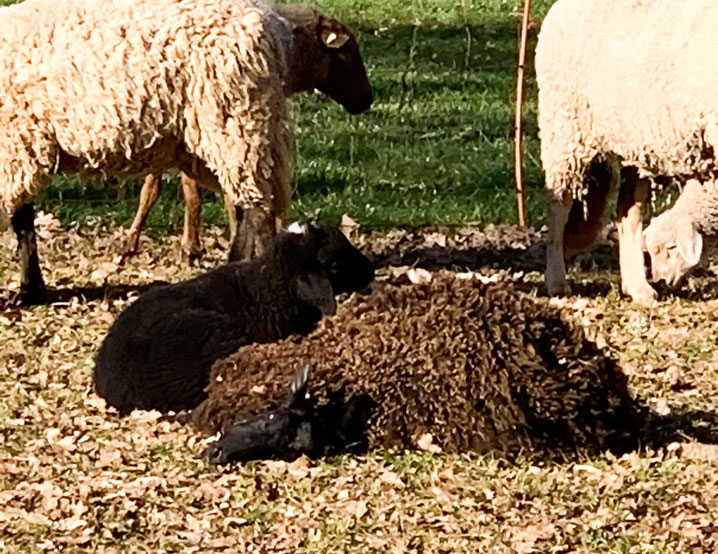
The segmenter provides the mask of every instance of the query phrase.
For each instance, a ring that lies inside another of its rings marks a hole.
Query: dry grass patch
[[[363,457],[345,455],[312,461],[264,462],[226,468],[208,467],[199,456],[206,438],[193,429],[144,412],[120,420],[91,391],[92,359],[113,318],[138,291],[156,281],[184,279],[194,272],[178,265],[176,237],[145,242],[145,253],[125,266],[117,267],[118,237],[104,228],[61,229],[51,218],[42,219],[40,245],[49,287],[63,289],[58,304],[20,310],[3,308],[0,312],[0,525],[0,551],[21,553],[46,551],[151,552],[593,552],[698,553],[718,550],[714,513],[718,513],[718,455],[711,445],[688,445],[656,451],[644,449],[617,459],[609,454],[570,462],[508,462],[494,457],[435,454],[418,451],[374,451]],[[617,296],[614,271],[578,275],[607,296],[578,297],[562,301],[582,325],[624,365],[634,395],[658,412],[690,413],[695,429],[711,431],[709,414],[718,410],[718,365],[714,347],[718,333],[710,273],[704,274],[702,291],[663,301],[654,312],[635,307]],[[0,303],[9,296],[8,283],[16,287],[18,272],[12,251],[14,240],[7,233],[0,237]],[[434,241],[455,241],[457,250],[487,234],[474,230],[460,236],[416,235],[406,249],[409,253]],[[526,291],[540,290],[540,275],[530,267],[516,268],[508,251],[505,265]],[[220,230],[204,232],[208,268],[223,258]],[[380,252],[408,239],[400,231],[391,238],[374,237]],[[518,250],[532,242],[529,235],[513,244]]]

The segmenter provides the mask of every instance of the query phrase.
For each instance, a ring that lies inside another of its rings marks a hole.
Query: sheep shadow
[[[44,305],[64,305],[75,299],[85,302],[108,300],[124,300],[134,293],[142,294],[156,287],[167,286],[169,282],[160,280],[156,280],[152,282],[138,285],[125,285],[127,284],[82,287],[78,286],[63,288],[47,289]],[[17,302],[12,291],[6,290],[0,290],[0,311],[9,311],[27,308]]]
[[[378,253],[365,252],[378,269],[387,267],[408,266],[434,271],[448,269],[464,271],[501,270],[512,272],[545,272],[546,246],[543,241],[538,241],[525,248],[506,247],[498,248],[489,246],[478,248],[427,246],[407,247],[391,246]],[[615,245],[603,243],[589,253],[578,255],[568,262],[573,293],[579,296],[593,297],[604,296],[612,291],[616,286],[614,281],[618,271],[618,255]],[[519,281],[513,284],[518,288],[526,291],[536,289],[535,283]],[[543,295],[548,295],[543,285],[538,292]]]
[[[545,271],[546,246],[543,241],[537,241],[525,248],[506,247],[498,248],[490,246],[469,248],[414,245],[391,245],[378,252],[365,252],[378,269],[390,267],[409,266],[434,271],[444,269],[465,271],[502,270],[513,272],[541,272]],[[567,261],[568,275],[573,295],[592,298],[605,296],[618,288],[620,280],[618,261],[618,248],[615,241],[599,245],[590,251],[574,256]],[[652,284],[662,299],[677,298],[689,301],[705,301],[718,299],[718,275],[708,267],[698,267],[680,285],[672,288],[661,282]],[[514,284],[517,288],[527,291],[536,289],[536,284],[519,281]],[[537,292],[544,297],[548,293],[542,285]]]
[[[480,248],[448,248],[437,246],[420,247],[407,250],[402,252],[399,248],[390,248],[379,253],[371,253],[367,254],[377,268],[401,266],[410,266],[430,270],[457,268],[468,271],[477,271],[483,269],[504,269],[514,271],[543,271],[545,264],[545,245],[541,243],[536,243],[527,249],[513,248],[509,247],[498,249],[488,247]]]
[[[674,442],[694,441],[703,444],[718,445],[718,413],[701,410],[680,410],[664,416],[660,416],[651,412],[647,418],[647,429],[645,435],[645,444],[654,448],[663,447]]]

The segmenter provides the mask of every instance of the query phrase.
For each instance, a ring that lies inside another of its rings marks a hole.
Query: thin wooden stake
[[[522,112],[524,96],[524,77],[527,41],[531,0],[524,0],[524,9],[521,30],[519,50],[516,105],[515,136],[515,182],[517,198],[519,226],[526,226],[525,202],[523,180],[523,141]]]

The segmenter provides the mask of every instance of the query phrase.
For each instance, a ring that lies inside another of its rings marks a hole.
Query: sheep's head
[[[651,279],[656,282],[663,280],[670,286],[674,286],[693,268],[700,262],[703,246],[703,239],[693,223],[686,221],[674,222],[667,212],[653,219],[651,223],[644,232],[644,246],[650,257],[651,269]]]
[[[275,7],[278,13],[293,25],[295,46],[294,59],[290,68],[292,84],[290,92],[317,89],[339,103],[351,114],[358,114],[368,110],[373,101],[373,93],[359,49],[356,39],[349,29],[341,22],[323,15],[311,6],[298,4],[282,4]]]
[[[294,458],[304,453],[311,453],[314,448],[312,425],[313,408],[307,397],[308,366],[295,373],[290,389],[289,397],[285,405],[275,410],[233,423],[225,430],[220,438],[209,446],[205,454],[211,462],[221,464],[237,461],[246,461],[271,458]]]
[[[291,274],[296,276],[296,285],[299,297],[319,306],[334,306],[334,295],[359,290],[369,285],[374,280],[374,267],[370,260],[354,247],[342,232],[336,227],[318,227],[308,224],[293,224],[278,236],[279,253],[292,268]],[[327,315],[335,310],[321,309]]]

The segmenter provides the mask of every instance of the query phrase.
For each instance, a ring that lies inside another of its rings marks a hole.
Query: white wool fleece
[[[613,160],[637,167],[641,176],[675,176],[705,178],[717,171],[715,153],[718,149],[718,4],[712,0],[557,0],[542,25],[536,52],[536,69],[539,88],[539,121],[542,159],[548,190],[557,198],[568,192],[581,199],[584,194],[584,175],[593,159]]]
[[[29,0],[0,10],[0,207],[11,214],[46,184],[48,174],[66,171],[136,172],[162,170],[175,164],[181,155],[202,161],[217,177],[222,190],[236,206],[270,206],[274,195],[279,211],[290,197],[289,168],[291,141],[282,81],[286,70],[286,37],[274,36],[279,26],[267,5],[258,0]]]

